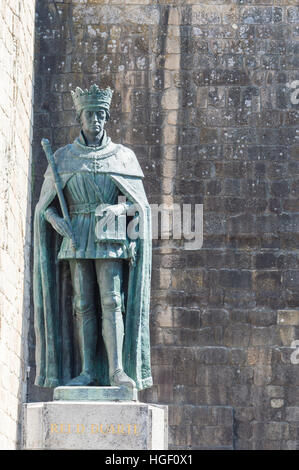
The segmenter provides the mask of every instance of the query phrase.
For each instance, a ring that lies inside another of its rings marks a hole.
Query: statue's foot
[[[93,377],[89,374],[86,372],[82,372],[80,375],[74,378],[65,385],[68,386],[85,386],[94,385],[95,381]]]
[[[111,386],[124,386],[131,389],[136,388],[136,384],[133,379],[130,378],[123,370],[124,369],[117,369],[110,377],[110,382]]]

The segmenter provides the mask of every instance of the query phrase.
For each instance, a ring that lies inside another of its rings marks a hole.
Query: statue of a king
[[[106,133],[105,125],[109,118],[112,93],[110,88],[102,89],[93,84],[88,91],[78,88],[72,93],[77,119],[81,126],[79,137],[72,143],[58,149],[54,155],[54,162],[69,216],[67,220],[63,215],[53,169],[48,166],[35,213],[34,224],[34,315],[36,342],[36,385],[43,387],[109,385],[143,389],[151,386],[149,327],[149,307],[151,264],[151,213],[142,182],[143,173],[133,151],[122,145],[113,143]],[[126,229],[124,237],[110,237],[108,231],[97,237],[97,220],[102,220],[101,215],[105,214],[107,224],[125,216],[126,228],[132,220],[139,231],[139,237],[131,237]],[[98,207],[104,207],[104,212],[99,212]]]

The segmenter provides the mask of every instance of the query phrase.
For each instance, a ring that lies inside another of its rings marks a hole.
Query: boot
[[[86,386],[95,385],[94,368],[96,349],[97,325],[96,314],[94,310],[82,314],[77,312],[76,317],[78,322],[79,344],[80,353],[82,365],[82,371],[79,376],[75,377],[65,385],[69,386]]]
[[[118,369],[114,371],[110,377],[110,385],[113,386],[124,386],[130,389],[132,389],[136,388],[136,383],[125,373],[123,369]]]
[[[109,312],[109,315],[103,315],[102,326],[102,332],[108,358],[109,368],[109,377],[111,386],[124,386],[132,389],[137,387],[135,383],[123,370],[122,357],[124,330],[123,319],[120,311],[116,311],[114,312]]]

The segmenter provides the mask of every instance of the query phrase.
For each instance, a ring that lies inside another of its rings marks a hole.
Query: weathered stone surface
[[[85,401],[55,401],[53,402],[29,403],[24,405],[25,418],[24,423],[24,449],[41,450],[98,450],[102,449],[125,450],[167,449],[167,407],[130,402],[125,403]]]

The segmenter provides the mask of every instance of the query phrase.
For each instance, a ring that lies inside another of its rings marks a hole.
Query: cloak
[[[142,221],[139,225],[140,235],[136,260],[132,263],[125,262],[125,304],[123,360],[124,371],[135,381],[138,391],[152,386],[150,359],[149,314],[151,271],[151,213],[142,182],[143,174],[135,155],[131,150],[121,145],[112,143],[110,139],[106,137],[105,144],[98,148],[86,147],[78,137],[73,143],[57,150],[54,155],[57,169],[63,189],[74,172],[92,172],[107,173],[123,194],[131,201],[138,205],[139,215]],[[51,170],[48,166],[39,200],[35,209],[34,224],[34,321],[36,341],[36,375],[35,384],[42,387],[55,387],[66,383],[80,372],[78,365],[80,361],[76,338],[76,331],[72,309],[72,290],[70,278],[69,264],[66,260],[59,261],[57,257],[62,238],[46,220],[44,214],[49,205],[58,200]],[[100,302],[98,300],[99,312],[99,328],[96,363],[96,375],[100,385],[109,385],[108,362],[101,332]]]

